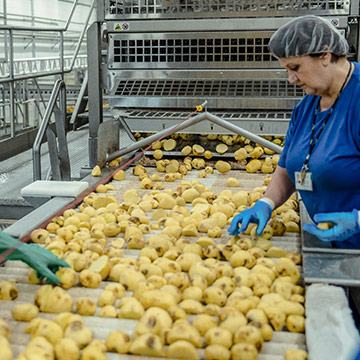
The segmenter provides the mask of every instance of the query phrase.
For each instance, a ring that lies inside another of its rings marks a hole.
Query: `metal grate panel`
[[[267,46],[273,32],[256,32],[218,33],[197,33],[164,33],[142,34],[110,34],[108,67],[112,69],[141,68],[162,68],[166,67],[177,68],[215,68],[278,67],[277,60],[269,54]]]
[[[114,95],[123,97],[126,96],[134,97],[138,96],[147,97],[209,97],[277,97],[302,97],[304,94],[303,90],[294,84],[290,84],[287,80],[120,80],[117,87]]]
[[[349,14],[349,1],[339,0],[310,0],[306,1],[292,0],[105,0],[105,19],[114,19],[137,18],[174,18],[180,16],[190,18],[219,17],[244,16],[248,17],[269,16],[279,16],[307,14],[310,12],[317,15]]]
[[[291,116],[291,112],[259,112],[227,113],[222,112],[217,114],[215,111],[214,115],[215,115],[226,120],[266,120],[270,119],[283,120],[290,120]],[[182,119],[186,118],[190,114],[187,112],[179,112],[157,111],[130,110],[129,110],[125,111],[123,116],[130,119],[140,119],[144,118],[149,119]]]

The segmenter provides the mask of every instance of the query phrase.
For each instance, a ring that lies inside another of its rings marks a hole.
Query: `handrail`
[[[91,15],[96,4],[96,0],[92,0],[89,12],[80,36],[77,42],[75,50],[73,54],[69,68],[65,69],[64,56],[64,32],[67,31],[75,10],[77,4],[79,0],[74,0],[71,10],[66,23],[64,27],[32,27],[9,25],[5,24],[0,26],[0,31],[7,31],[9,41],[4,44],[9,43],[9,50],[8,57],[9,69],[8,76],[0,78],[0,83],[10,83],[10,97],[12,100],[15,95],[14,84],[17,81],[48,76],[54,76],[59,75],[64,76],[62,74],[72,72],[87,28],[90,20]],[[60,65],[58,70],[53,71],[27,74],[16,74],[14,70],[16,61],[13,50],[14,46],[14,40],[13,35],[16,30],[35,32],[59,32],[60,39],[58,60]],[[15,101],[11,100],[10,109],[11,133],[11,137],[15,137],[15,125],[14,102]]]
[[[52,113],[55,107],[56,103],[60,90],[65,89],[65,83],[62,79],[58,79],[55,83],[42,121],[39,127],[33,146],[32,150],[33,160],[33,177],[34,181],[41,179],[41,162],[40,153],[41,145],[45,135],[47,127],[48,127]],[[60,105],[61,103],[64,107],[64,111],[66,112],[66,101],[60,101]]]
[[[64,27],[53,28],[31,27],[22,26],[10,25],[0,25],[0,30],[16,30],[35,31],[65,31],[69,28],[70,22],[75,11],[76,6],[78,2],[78,0],[74,0],[71,10],[66,23]],[[90,12],[92,11],[91,9]]]

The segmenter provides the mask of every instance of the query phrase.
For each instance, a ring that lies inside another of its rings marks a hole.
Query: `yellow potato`
[[[285,355],[285,360],[307,360],[308,358],[306,351],[299,349],[287,349]]]
[[[64,334],[64,338],[69,338],[74,340],[79,348],[80,349],[82,349],[89,344],[92,340],[93,336],[92,331],[88,328],[80,321],[75,321],[69,325],[66,329]]]
[[[222,173],[225,173],[231,170],[231,166],[230,163],[220,160],[218,160],[215,165],[216,170],[217,170]]]
[[[38,310],[37,306],[36,306],[32,304],[19,304],[15,306],[14,306],[12,310],[12,315],[15,321],[23,321],[28,322],[35,318],[38,314],[39,310]],[[1,331],[0,334],[1,336]]]
[[[0,336],[2,336],[8,339],[10,338],[10,330],[9,326],[6,321],[0,318]]]
[[[161,339],[159,336],[149,333],[140,336],[136,338],[133,342],[130,347],[130,352],[136,355],[165,357],[165,352],[163,344]]]
[[[46,338],[52,345],[55,345],[57,341],[63,337],[63,331],[61,327],[55,322],[51,320],[39,318],[34,318],[36,319],[31,320],[26,328],[25,332],[31,335],[31,338],[36,338],[34,337],[42,336]]]
[[[301,333],[305,331],[305,320],[304,316],[298,315],[289,315],[286,320],[286,326],[288,330],[292,332],[296,332]]]
[[[191,360],[195,360],[199,359],[199,357],[195,347],[191,342],[183,340],[179,340],[172,343],[168,348],[167,355],[169,358],[173,358]]]
[[[115,330],[111,332],[110,332],[106,339],[105,343],[108,351],[113,352],[115,352],[120,354],[124,354],[129,353],[132,342],[131,337],[125,332],[121,330]]]
[[[79,348],[77,344],[73,339],[69,338],[63,338],[58,340],[54,347],[54,349],[55,355],[57,360],[76,360],[80,359],[80,353]]]
[[[231,353],[228,348],[227,348],[222,345],[218,344],[214,344],[206,347],[204,352],[205,360],[229,360],[231,356]]]
[[[87,316],[91,316],[95,314],[96,310],[96,304],[94,300],[92,298],[88,297],[81,297],[77,299],[76,304],[77,313],[81,315]]]
[[[87,269],[83,270],[79,273],[79,281],[84,287],[91,288],[96,288],[100,285],[102,278],[100,274],[94,271]]]
[[[1,358],[3,360],[12,360],[13,358],[13,354],[11,349],[7,338],[3,336],[0,335],[0,340]]]
[[[239,343],[234,345],[231,349],[231,353],[232,357],[230,357],[234,360],[244,360],[242,359],[251,360],[257,360],[258,356],[257,357],[258,353],[256,348],[253,344],[245,343]]]
[[[18,296],[18,291],[15,285],[10,281],[0,281],[0,300],[13,300],[17,298]]]
[[[212,345],[216,344],[221,345],[228,349],[232,346],[233,342],[232,340],[233,336],[232,332],[224,328],[216,327],[212,328],[211,328],[206,332],[205,336],[205,340],[208,345]]]

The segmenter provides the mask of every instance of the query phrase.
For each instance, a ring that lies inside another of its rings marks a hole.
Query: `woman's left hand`
[[[335,241],[343,241],[347,239],[353,235],[360,232],[359,220],[359,216],[358,212],[355,208],[352,212],[323,213],[314,215],[314,223],[304,224],[303,229],[309,233],[314,235],[321,240],[326,242]],[[322,230],[317,227],[317,223],[323,223],[326,222],[330,222],[334,226],[327,230]]]

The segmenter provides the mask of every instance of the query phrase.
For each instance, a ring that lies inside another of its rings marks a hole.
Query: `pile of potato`
[[[162,162],[166,174],[174,174],[174,181],[179,181],[177,188],[166,188],[159,174],[148,175],[146,168],[137,165],[132,172],[139,178],[141,191],[133,188],[125,192],[120,202],[114,194],[90,193],[78,208],[66,210],[63,215],[53,219],[45,229],[35,229],[31,235],[32,241],[43,246],[68,262],[72,268],[62,268],[57,273],[62,286],[42,285],[34,296],[34,304],[22,304],[13,308],[13,318],[19,321],[30,321],[26,331],[33,338],[20,356],[20,360],[28,359],[34,349],[41,349],[39,358],[78,359],[81,350],[83,359],[106,359],[106,351],[141,355],[190,359],[198,359],[201,353],[205,359],[256,359],[264,341],[270,341],[274,331],[285,329],[292,332],[304,332],[304,288],[298,284],[301,259],[300,254],[288,253],[283,249],[273,246],[271,238],[289,232],[299,232],[298,204],[294,196],[274,212],[261,237],[255,236],[256,225],[250,225],[246,233],[220,241],[233,217],[262,197],[267,185],[255,188],[251,192],[243,191],[232,192],[230,183],[238,179],[228,180],[230,187],[216,194],[198,180],[187,181],[178,176],[180,167],[176,161]],[[103,342],[95,338],[81,316],[93,316],[139,320],[132,335],[120,330],[112,331]],[[82,286],[86,288],[103,288],[97,299],[85,296],[74,301],[66,290],[73,286]],[[306,359],[305,351],[293,349],[285,359]],[[124,257],[124,249],[138,249],[138,258]],[[38,311],[56,314],[54,320],[38,318]],[[40,284],[35,271],[29,270],[29,283]],[[9,294],[14,284],[0,285],[0,289],[4,288]],[[0,322],[0,345],[5,344],[6,336],[2,335]],[[119,180],[125,180],[125,173],[121,170],[118,175]],[[114,184],[106,184],[107,191],[114,191]],[[172,172],[166,172],[170,165]]]
[[[266,174],[273,173],[279,160],[279,156],[274,154],[275,152],[259,144],[253,142],[240,135],[230,135],[204,134],[199,137],[201,144],[192,141],[193,145],[180,145],[186,141],[189,141],[192,135],[175,133],[168,138],[157,142],[152,146],[153,152],[153,157],[157,160],[163,159],[163,151],[171,151],[180,146],[182,155],[186,156],[200,156],[206,159],[211,159],[215,153],[221,155],[228,152],[233,153],[234,158],[239,164],[244,165],[247,172],[252,173],[259,171]],[[263,136],[266,140],[270,141],[279,146],[284,146],[284,136]],[[135,137],[140,140],[144,138],[140,133],[136,133]],[[205,177],[206,173],[201,172],[200,177]],[[221,171],[217,168],[220,172],[226,172],[230,170]],[[211,142],[215,142],[214,146]],[[196,169],[200,168],[192,166]],[[188,171],[192,169],[187,168]]]

